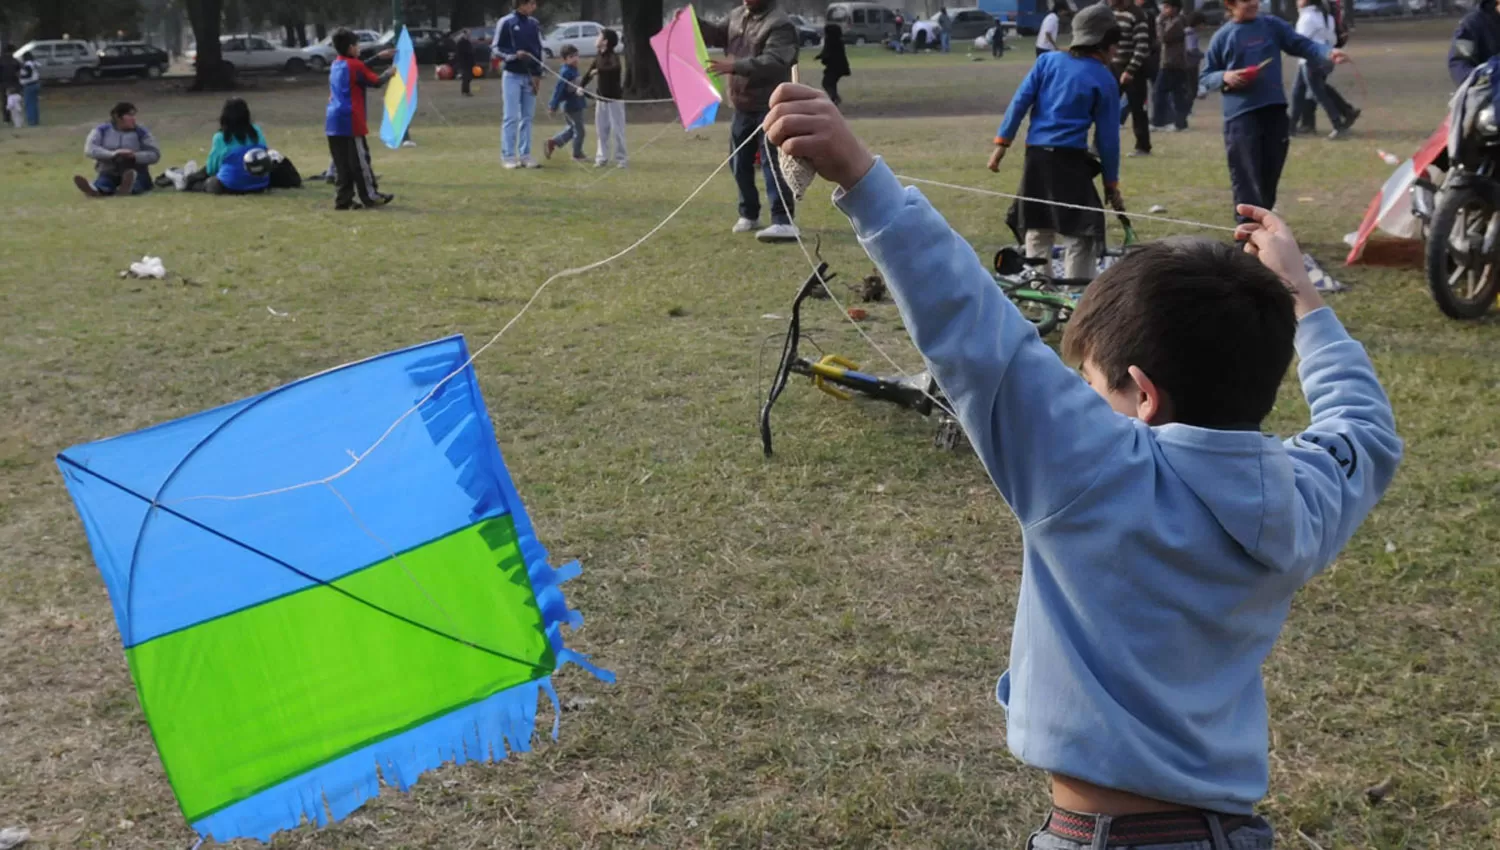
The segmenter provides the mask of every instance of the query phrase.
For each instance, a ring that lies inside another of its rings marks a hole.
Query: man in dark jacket
[[[725,57],[710,62],[712,72],[729,77],[729,96],[735,112],[731,128],[731,150],[735,152],[731,166],[739,191],[739,218],[732,231],[739,234],[759,229],[760,199],[755,180],[755,163],[759,152],[773,224],[757,233],[757,239],[763,242],[794,241],[799,234],[791,219],[794,201],[781,184],[778,151],[761,136],[761,125],[768,111],[770,97],[778,85],[789,81],[798,56],[798,35],[790,19],[774,5],[774,0],[743,0],[743,5],[732,10],[726,23],[698,20],[706,46],[724,48]]]
[[[1150,123],[1147,108],[1149,69],[1153,37],[1149,30],[1144,12],[1135,6],[1132,0],[1109,0],[1122,36],[1117,50],[1112,68],[1127,99],[1128,109],[1121,112],[1122,127],[1128,114],[1132,122],[1135,139],[1134,149],[1128,156],[1148,156],[1151,152]]]
[[[471,84],[473,76],[474,60],[474,49],[469,30],[463,29],[457,34],[454,49],[453,58],[454,70],[459,74],[461,81],[461,95],[466,96],[471,96]]]
[[[1483,0],[1462,19],[1454,34],[1448,58],[1449,73],[1455,85],[1461,85],[1475,68],[1484,64],[1491,58],[1500,54],[1500,11],[1497,11],[1496,0]]]
[[[16,49],[14,45],[6,44],[0,52],[0,99],[5,98],[12,88],[20,88],[20,62],[14,56]],[[8,124],[12,121],[8,108],[0,106],[3,110],[3,119],[0,124]]]

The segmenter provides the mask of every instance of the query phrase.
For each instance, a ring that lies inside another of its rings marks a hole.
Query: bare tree
[[[220,41],[222,7],[221,0],[186,0],[185,4],[197,44],[195,79],[192,89],[200,91],[220,91],[232,89],[235,83],[232,68],[225,63],[222,56]]]

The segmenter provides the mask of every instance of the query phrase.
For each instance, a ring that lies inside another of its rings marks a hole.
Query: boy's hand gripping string
[[[794,201],[801,202],[816,176],[816,172],[812,164],[808,159],[789,156],[780,156],[780,168],[784,181],[791,192]],[[799,67],[794,64],[791,68],[791,84],[800,86],[799,75]]]

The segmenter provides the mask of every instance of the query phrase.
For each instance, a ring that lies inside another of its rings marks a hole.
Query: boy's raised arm
[[[1295,543],[1299,562],[1320,570],[1333,560],[1388,487],[1404,452],[1391,407],[1363,345],[1351,338],[1331,309],[1325,306],[1306,273],[1300,250],[1285,223],[1264,209],[1243,205],[1236,210],[1254,221],[1241,226],[1239,236],[1249,241],[1249,249],[1293,288],[1299,323],[1294,343],[1300,360],[1298,373],[1311,413],[1310,427],[1285,443],[1294,465],[1294,485],[1304,505]]]
[[[1094,481],[1112,454],[1130,444],[1135,428],[1063,364],[1001,291],[970,246],[948,226],[915,189],[903,188],[890,170],[855,139],[834,106],[815,90],[785,84],[775,93],[767,123],[769,139],[787,155],[808,158],[819,173],[844,188],[835,200],[851,219],[862,244],[891,287],[910,334],[959,417],[985,468],[1023,524],[1035,523],[1066,506]]]

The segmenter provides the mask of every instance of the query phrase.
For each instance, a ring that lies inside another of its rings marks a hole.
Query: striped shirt
[[[1151,33],[1144,13],[1138,14],[1134,11],[1117,9],[1114,12],[1117,26],[1122,34],[1113,68],[1117,76],[1126,72],[1136,75],[1141,73],[1150,56],[1152,41]]]

